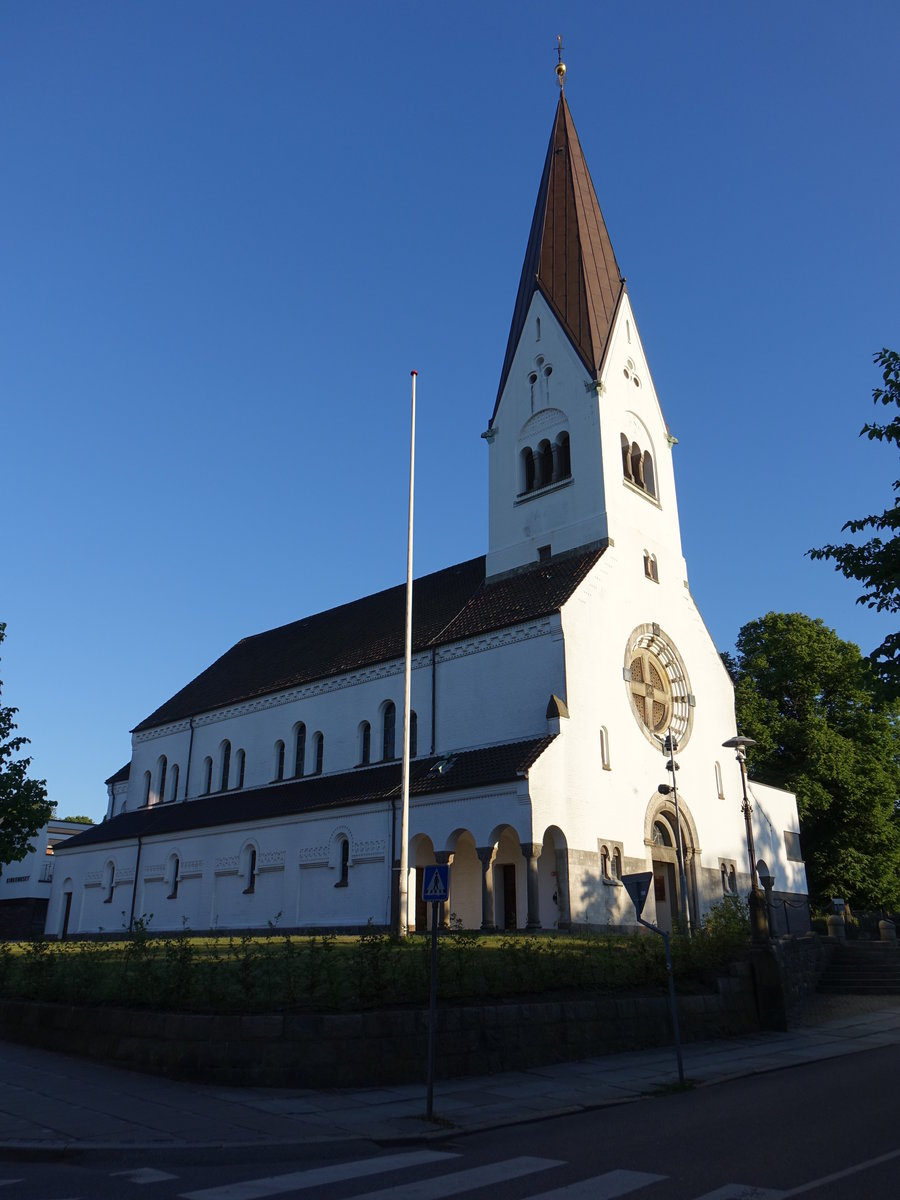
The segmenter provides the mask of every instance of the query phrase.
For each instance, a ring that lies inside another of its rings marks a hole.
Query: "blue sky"
[[[855,586],[803,552],[838,536],[843,521],[886,505],[896,454],[856,436],[872,413],[873,351],[900,342],[896,51],[900,6],[881,0],[851,9],[839,3],[471,3],[57,3],[0,3],[0,494],[6,538],[0,569],[0,619],[8,622],[0,678],[59,812],[103,815],[105,778],[130,757],[129,729],[240,638],[403,580],[410,368],[418,369],[416,569],[420,574],[485,551],[487,456],[480,434],[491,415],[527,234],[557,97],[554,42],[563,32],[569,101],[673,434],[681,521],[692,588],[717,645],[729,648],[742,624],[770,610],[806,611],[869,651],[893,625],[855,605]]]

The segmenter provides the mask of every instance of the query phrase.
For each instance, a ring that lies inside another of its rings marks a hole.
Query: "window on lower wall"
[[[800,835],[798,832],[784,831],[784,838],[787,860],[797,862],[804,862],[803,858],[800,840]]]
[[[177,898],[179,879],[180,862],[177,855],[173,855],[170,860],[168,869],[169,885],[170,889],[167,898],[172,899]]]
[[[245,850],[244,873],[244,877],[246,885],[243,890],[243,894],[253,894],[255,890],[255,882],[257,871],[257,852],[255,848],[251,846]]]
[[[339,878],[334,887],[347,887],[349,882],[349,840],[345,838],[340,839],[339,859],[338,863],[339,871]]]

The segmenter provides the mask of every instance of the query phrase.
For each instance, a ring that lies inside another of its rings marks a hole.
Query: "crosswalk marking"
[[[697,1198],[697,1200],[778,1200],[785,1195],[783,1191],[738,1184],[727,1184]]]
[[[148,1167],[144,1167],[109,1173],[111,1177],[127,1177],[132,1184],[151,1184],[176,1179],[177,1176],[160,1170]]]
[[[533,1197],[529,1200],[612,1200],[653,1183],[664,1180],[667,1176],[619,1169],[549,1191]]]
[[[544,1170],[565,1165],[561,1161],[526,1156],[522,1156],[453,1173],[375,1191],[364,1192],[366,1200],[436,1200],[457,1195],[470,1190],[500,1183]]]
[[[182,1194],[182,1200],[257,1200],[295,1190],[300,1190],[415,1166],[448,1161],[460,1156],[454,1153],[430,1151],[413,1151],[337,1164],[324,1167],[199,1190]]]

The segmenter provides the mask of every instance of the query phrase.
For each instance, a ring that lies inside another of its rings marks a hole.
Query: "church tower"
[[[533,216],[494,411],[484,437],[489,444],[489,577],[581,547],[617,545],[624,551],[643,556],[645,572],[653,579],[664,561],[666,570],[685,578],[671,459],[672,440],[660,409],[622,276],[562,87],[565,67],[559,64],[560,94]]]

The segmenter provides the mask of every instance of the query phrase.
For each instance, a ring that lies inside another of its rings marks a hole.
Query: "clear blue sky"
[[[318,3],[23,3],[0,2],[0,501],[4,527],[0,615],[9,625],[0,678],[60,813],[104,813],[104,779],[130,757],[129,729],[240,638],[403,580],[410,368],[419,369],[416,573],[483,553],[487,535],[485,427],[493,405],[528,229],[557,97],[554,39],[564,33],[567,94],[673,434],[683,536],[693,590],[717,645],[730,648],[740,625],[772,609],[808,612],[869,651],[892,625],[855,605],[856,588],[803,551],[837,537],[844,519],[885,507],[897,455],[855,436],[872,413],[873,350],[900,343],[897,3],[708,3]]]

